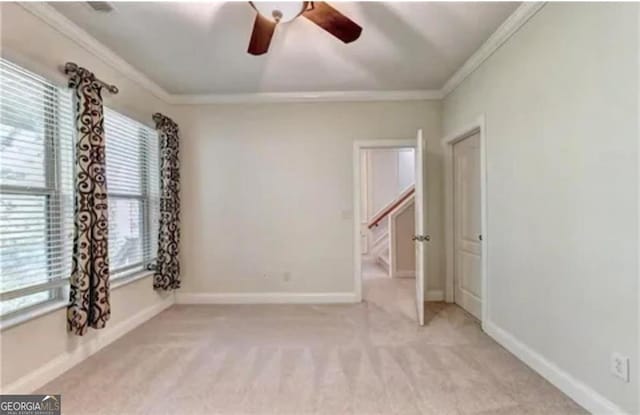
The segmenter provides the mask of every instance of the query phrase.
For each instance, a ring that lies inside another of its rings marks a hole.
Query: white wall
[[[398,179],[398,152],[394,149],[367,150],[369,161],[369,167],[366,178],[360,178],[368,181],[368,202],[367,206],[368,210],[367,219],[371,218],[373,215],[382,209],[400,193]]]
[[[415,183],[415,155],[413,149],[371,149],[362,151],[366,154],[367,164],[366,175],[360,179],[367,182],[365,199],[366,198],[367,215],[364,219],[368,221],[394,200],[405,190],[411,185]]]
[[[415,204],[412,202],[401,212],[391,218],[395,223],[395,238],[391,243],[396,254],[395,261],[395,268],[392,272],[392,276],[409,277],[415,277],[415,268],[416,264],[415,257],[415,242],[411,239],[415,234]]]
[[[3,330],[0,334],[0,386],[4,393],[32,393],[30,388],[58,374],[80,359],[171,304],[173,296],[159,294],[153,290],[151,278],[147,277],[130,284],[111,290],[112,315],[107,328],[79,337],[68,334],[66,328],[66,309],[62,308],[17,326]],[[68,61],[74,61],[93,70],[99,77],[115,84],[120,88],[120,94],[113,96],[105,93],[106,105],[152,126],[152,113],[159,111],[171,116],[173,112],[166,104],[104,63],[81,47],[53,29],[15,3],[1,3],[0,39],[2,55],[27,68],[61,84],[65,84],[64,76],[58,71],[58,67]]]
[[[489,322],[587,388],[581,401],[597,405],[598,394],[631,413],[639,412],[638,393],[638,156],[638,5],[617,3],[549,3],[444,100],[444,131],[450,135],[482,114],[486,114],[488,186],[488,230]],[[609,374],[609,358],[615,350],[632,358],[631,384],[623,382]],[[571,383],[569,378],[560,379],[565,386]]]
[[[353,293],[353,140],[414,138],[418,128],[423,128],[428,141],[429,183],[434,194],[428,210],[434,240],[428,270],[434,278],[430,286],[441,289],[443,285],[441,194],[440,102],[416,101],[412,102],[225,105],[182,107],[182,168],[184,220],[182,224],[184,285],[178,296],[224,293]],[[285,273],[290,273],[289,281],[285,280]]]
[[[415,184],[415,149],[404,149],[399,151],[398,152],[398,187],[401,191]]]

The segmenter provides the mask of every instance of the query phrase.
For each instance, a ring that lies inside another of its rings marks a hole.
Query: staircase
[[[403,209],[409,204],[413,203],[415,190],[414,186],[410,186],[395,199],[390,202],[375,215],[372,218],[367,225],[370,233],[369,236],[371,243],[369,250],[369,254],[387,273],[391,278],[392,274],[391,242],[390,238],[391,228],[394,225],[390,218],[394,213]]]
[[[381,267],[390,275],[390,241],[388,220],[390,219],[386,218],[380,222],[379,225],[370,230],[373,242],[371,248],[370,254]]]

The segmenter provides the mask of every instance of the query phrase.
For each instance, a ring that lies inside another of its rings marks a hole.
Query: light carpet
[[[38,393],[61,394],[64,415],[115,414],[199,414],[439,414],[584,414],[584,410],[484,334],[476,321],[455,305],[433,305],[428,307],[428,325],[421,328],[400,313],[390,313],[370,302],[350,305],[259,305],[173,306],[45,386]]]

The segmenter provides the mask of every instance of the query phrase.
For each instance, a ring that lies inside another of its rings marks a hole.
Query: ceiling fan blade
[[[277,24],[262,16],[261,14],[257,13],[248,49],[248,53],[255,55],[261,55],[267,52],[274,32]]]
[[[357,24],[342,14],[337,10],[325,2],[311,2],[308,9],[302,15],[331,34],[343,41],[345,43],[349,43],[358,39],[363,29]]]

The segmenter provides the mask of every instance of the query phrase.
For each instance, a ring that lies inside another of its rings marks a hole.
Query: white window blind
[[[72,261],[74,196],[73,192],[75,136],[72,93],[0,57],[0,315],[4,318],[51,301],[66,300]],[[159,214],[159,143],[155,130],[106,107],[104,122],[106,141],[107,182],[109,195],[109,246],[111,279],[141,271],[156,257]]]
[[[56,86],[39,76],[29,72],[5,60],[0,58],[0,301],[0,314],[4,315],[45,302],[60,298],[70,273],[73,230],[73,194],[72,190],[73,148],[73,126],[72,99],[70,91]]]
[[[109,244],[110,266],[112,277],[116,277],[139,271],[144,268],[155,259],[157,248],[157,239],[159,216],[159,144],[157,134],[155,130],[143,124],[107,108],[105,112],[105,120],[107,179],[109,198]]]

